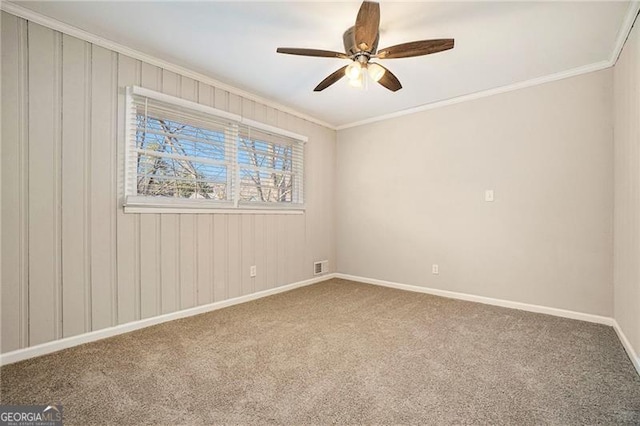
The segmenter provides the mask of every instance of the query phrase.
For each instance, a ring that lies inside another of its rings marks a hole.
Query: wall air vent
[[[320,261],[314,262],[314,275],[319,275],[327,273],[328,269],[328,260],[322,260],[324,261]]]

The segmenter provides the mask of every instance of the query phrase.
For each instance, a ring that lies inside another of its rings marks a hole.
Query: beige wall
[[[636,354],[640,356],[640,30],[637,23],[630,35],[614,70],[615,92],[615,160],[615,224],[614,279],[615,318],[635,350]]]
[[[612,70],[603,71],[345,130],[338,131],[337,202],[337,243],[338,269],[341,273],[608,316],[613,315],[612,270],[613,220],[613,165]],[[494,189],[496,202],[484,202],[484,190]],[[439,264],[440,275],[431,275],[431,264]]]
[[[334,209],[333,183],[335,163],[335,132],[219,89],[62,34],[2,12],[2,276],[1,349],[3,353],[33,345],[304,280],[313,276],[313,260],[329,259],[330,271],[335,270]],[[124,214],[117,202],[122,195],[123,87],[134,84],[216,107],[308,136],[306,170],[306,213],[302,215],[158,214]],[[253,279],[249,277],[249,265],[257,265],[258,275]]]

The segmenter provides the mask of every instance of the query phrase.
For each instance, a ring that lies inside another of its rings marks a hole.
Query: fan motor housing
[[[360,49],[356,46],[355,37],[355,27],[351,27],[345,31],[343,35],[343,41],[345,52],[349,55],[354,55],[360,52]],[[379,39],[379,33],[378,31],[372,50],[368,53],[374,54],[377,50],[378,43]]]

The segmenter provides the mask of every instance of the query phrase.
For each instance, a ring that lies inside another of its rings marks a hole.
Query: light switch
[[[488,202],[493,202],[494,200],[494,190],[486,190],[485,193],[485,201]]]

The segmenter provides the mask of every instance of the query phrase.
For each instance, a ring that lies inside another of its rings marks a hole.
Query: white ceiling
[[[24,7],[110,40],[198,72],[287,106],[334,125],[339,126],[431,103],[545,76],[609,60],[629,6],[627,2],[381,2],[380,48],[409,41],[434,38],[455,38],[456,46],[453,50],[423,57],[380,61],[400,79],[404,88],[393,94],[377,84],[370,84],[367,91],[350,88],[344,79],[322,92],[316,93],[312,90],[323,78],[347,63],[339,59],[315,58],[276,54],[276,47],[304,47],[342,51],[342,33],[354,23],[360,2],[92,2],[50,2],[18,2]]]

